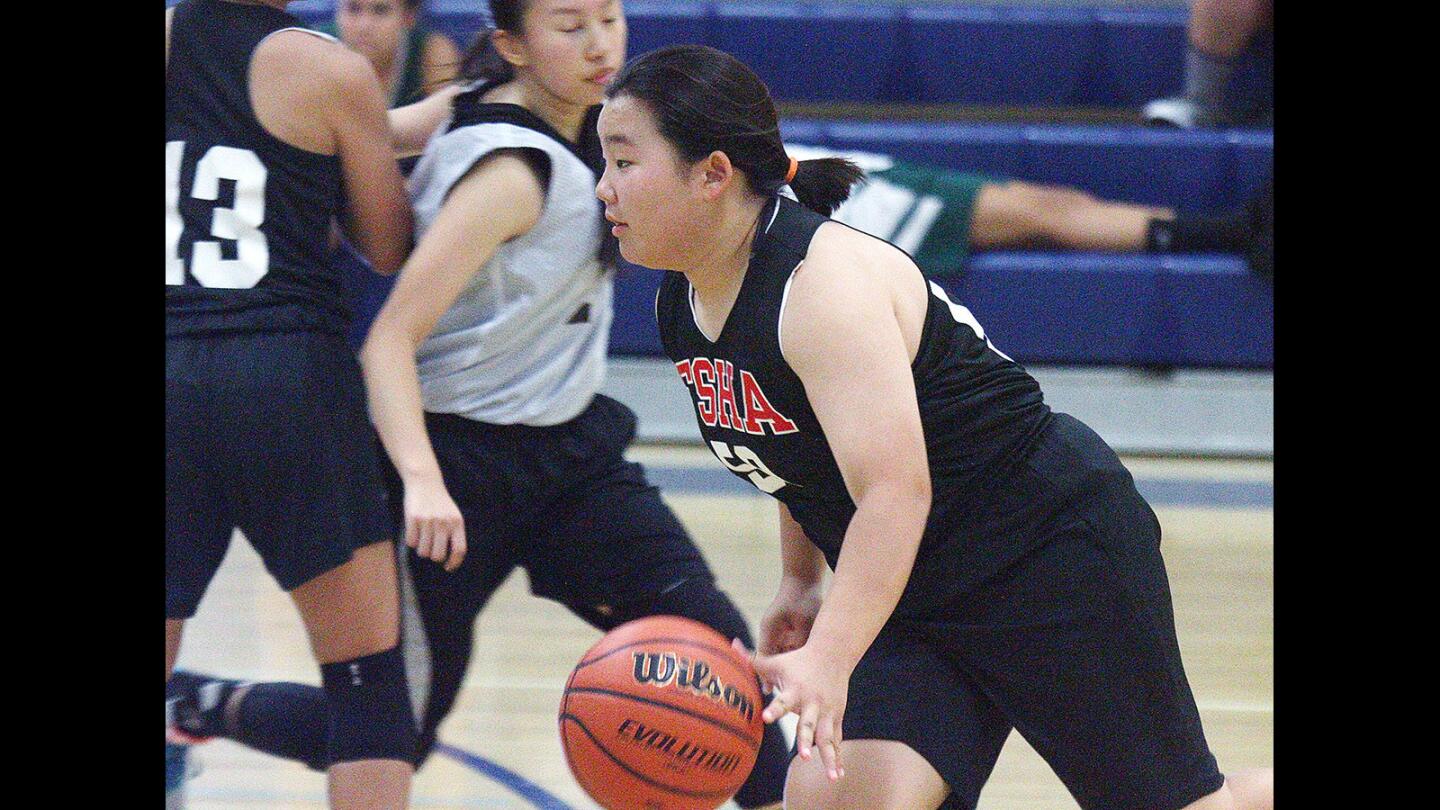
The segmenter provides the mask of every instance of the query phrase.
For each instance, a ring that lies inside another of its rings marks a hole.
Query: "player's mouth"
[[[624,233],[626,228],[629,228],[629,223],[622,222],[606,210],[605,215],[605,220],[612,224],[611,233],[617,239]]]
[[[605,219],[613,224],[611,233],[618,238],[621,234],[623,230],[627,228],[628,224],[616,218],[607,210],[605,213]]]
[[[603,86],[607,85],[614,76],[617,71],[613,68],[606,68],[587,77],[587,81]]]

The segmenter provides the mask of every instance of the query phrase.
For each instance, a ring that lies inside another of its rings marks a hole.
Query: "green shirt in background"
[[[925,273],[937,276],[952,276],[961,273],[968,258],[970,234],[976,197],[984,185],[1004,182],[1000,178],[979,174],[952,171],[922,164],[900,162],[885,154],[846,151],[814,146],[786,144],[787,153],[798,160],[845,156],[866,171],[866,181],[854,188],[850,197],[832,214],[832,218],[890,242],[910,254]]]
[[[388,100],[388,107],[395,108],[424,99],[423,84],[422,60],[425,44],[432,31],[421,25],[416,25],[409,30],[401,40],[394,64],[399,74],[393,86],[391,96]],[[315,26],[315,29],[339,38],[338,26],[332,21]]]

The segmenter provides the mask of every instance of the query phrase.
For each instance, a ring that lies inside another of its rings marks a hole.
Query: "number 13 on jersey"
[[[209,235],[235,242],[237,259],[222,259],[220,241],[194,241],[191,253],[191,275],[205,287],[240,289],[254,287],[268,271],[268,243],[260,227],[264,223],[267,169],[253,151],[217,145],[209,149],[197,164],[190,196],[195,199],[215,201],[219,198],[220,180],[231,180],[234,184],[234,201],[231,208],[217,207],[213,210]],[[185,266],[178,252],[185,227],[179,208],[185,141],[166,142],[166,285],[184,285]]]

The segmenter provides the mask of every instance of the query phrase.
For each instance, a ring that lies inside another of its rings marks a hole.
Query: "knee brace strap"
[[[329,703],[329,733],[327,739],[327,755],[331,764],[369,759],[401,760],[407,763],[413,762],[416,744],[416,727],[409,698],[403,658],[397,646],[386,651],[343,662],[322,665],[322,680]]]

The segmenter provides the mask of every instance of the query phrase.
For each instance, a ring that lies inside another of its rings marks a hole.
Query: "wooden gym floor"
[[[1269,461],[1124,459],[1160,517],[1182,651],[1209,740],[1223,770],[1273,764],[1273,466]],[[415,778],[413,808],[530,808],[588,810],[595,807],[567,772],[556,731],[556,710],[569,668],[600,635],[558,605],[530,596],[523,572],[517,572],[499,591],[479,620],[476,654],[455,711],[441,728],[442,749]],[[630,455],[645,465],[709,560],[721,583],[754,625],[774,594],[779,568],[774,502],[733,480],[702,448],[636,447]],[[297,614],[246,543],[238,536],[196,616],[188,625],[179,661],[182,667],[251,679],[319,682]],[[198,770],[186,787],[191,810],[324,809],[325,776],[223,740],[193,748],[189,759]],[[1076,806],[1046,764],[1013,732],[980,801],[980,810],[1070,810]]]

